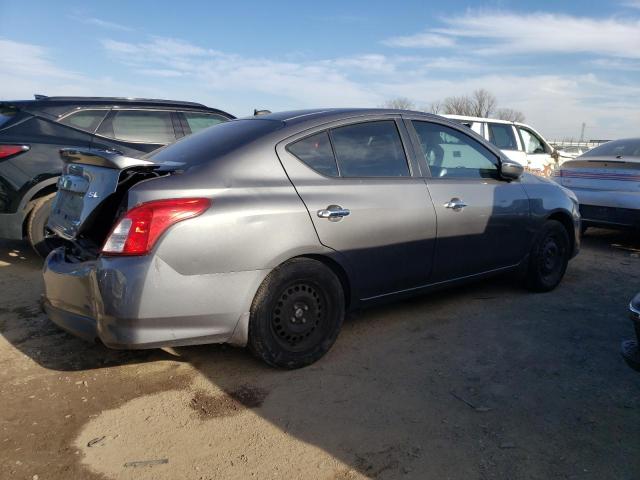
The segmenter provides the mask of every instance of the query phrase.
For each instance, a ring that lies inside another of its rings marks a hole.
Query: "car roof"
[[[517,122],[510,121],[485,117],[481,117],[458,115],[446,114],[441,115],[450,119],[461,120],[465,120],[477,122],[483,122],[490,121],[494,123],[515,124],[524,125]]]
[[[435,115],[417,111],[380,108],[326,108],[324,109],[315,109],[295,110],[279,112],[261,115],[255,118],[280,121],[285,123],[290,126],[311,121],[317,122],[328,121],[344,118],[361,116],[384,115],[394,115],[409,114],[437,118]]]
[[[107,103],[111,104],[115,103],[120,104],[131,104],[174,105],[209,108],[203,104],[195,102],[162,99],[146,98],[124,97],[100,97],[70,96],[55,96],[35,95],[35,99],[31,102],[56,103],[93,104]]]
[[[31,100],[2,100],[1,103],[24,108],[48,110],[57,113],[67,107],[111,106],[150,107],[161,107],[189,109],[219,113],[230,118],[235,118],[234,116],[224,111],[206,106],[200,103],[187,101],[143,98],[117,97],[96,97],[74,96],[55,96],[35,95],[35,99]]]

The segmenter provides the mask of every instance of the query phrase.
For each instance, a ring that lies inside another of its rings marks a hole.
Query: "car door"
[[[528,166],[527,156],[520,144],[514,126],[508,123],[501,123],[487,122],[487,134],[485,138],[498,148],[510,159],[519,163],[525,167]]]
[[[115,143],[117,149],[126,155],[139,156],[143,153],[149,153],[175,141],[178,136],[182,136],[182,132],[176,133],[175,125],[180,123],[176,113],[171,111],[144,109],[114,109],[107,116],[101,124],[96,133],[93,146],[97,148],[109,147],[113,148]]]
[[[413,118],[410,122],[413,137],[421,153],[418,160],[435,207],[438,224],[432,282],[446,281],[515,265],[525,257],[529,243],[529,200],[520,182],[502,180],[499,175],[499,158],[479,141],[461,130],[433,121],[425,121]]]
[[[308,131],[282,142],[276,150],[294,186],[307,208],[321,243],[339,253],[353,272],[352,287],[358,298],[366,300],[387,294],[417,287],[427,283],[431,269],[436,229],[435,213],[424,182],[410,161],[412,155],[405,149],[411,147],[406,130],[399,117],[383,116],[365,121],[361,118]]]
[[[551,167],[555,162],[551,155],[552,149],[538,134],[531,129],[523,126],[517,126],[518,133],[522,141],[529,165],[532,170],[543,172],[549,175]]]

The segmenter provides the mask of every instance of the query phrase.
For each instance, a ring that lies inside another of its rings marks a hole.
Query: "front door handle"
[[[350,214],[350,210],[342,207],[338,205],[329,205],[326,209],[322,209],[317,211],[317,216],[320,218],[324,218],[330,221],[338,221]]]
[[[450,201],[444,204],[444,207],[447,208],[453,209],[455,211],[459,211],[463,209],[464,207],[468,206],[465,202],[458,198],[452,198]]]

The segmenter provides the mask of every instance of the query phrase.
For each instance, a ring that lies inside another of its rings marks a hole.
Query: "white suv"
[[[521,164],[528,170],[549,177],[556,165],[557,153],[541,135],[531,127],[523,123],[494,119],[455,115],[442,115],[445,117],[467,126],[500,149],[511,159]]]

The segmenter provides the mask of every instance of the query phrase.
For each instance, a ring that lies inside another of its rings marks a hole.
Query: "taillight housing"
[[[119,220],[109,235],[101,251],[103,255],[139,256],[148,254],[153,248],[160,236],[171,226],[177,223],[201,215],[211,206],[211,200],[206,198],[179,198],[152,201],[140,204],[127,211]]]
[[[8,157],[12,156],[28,151],[30,147],[27,145],[4,144],[0,144],[0,159],[8,158]]]

